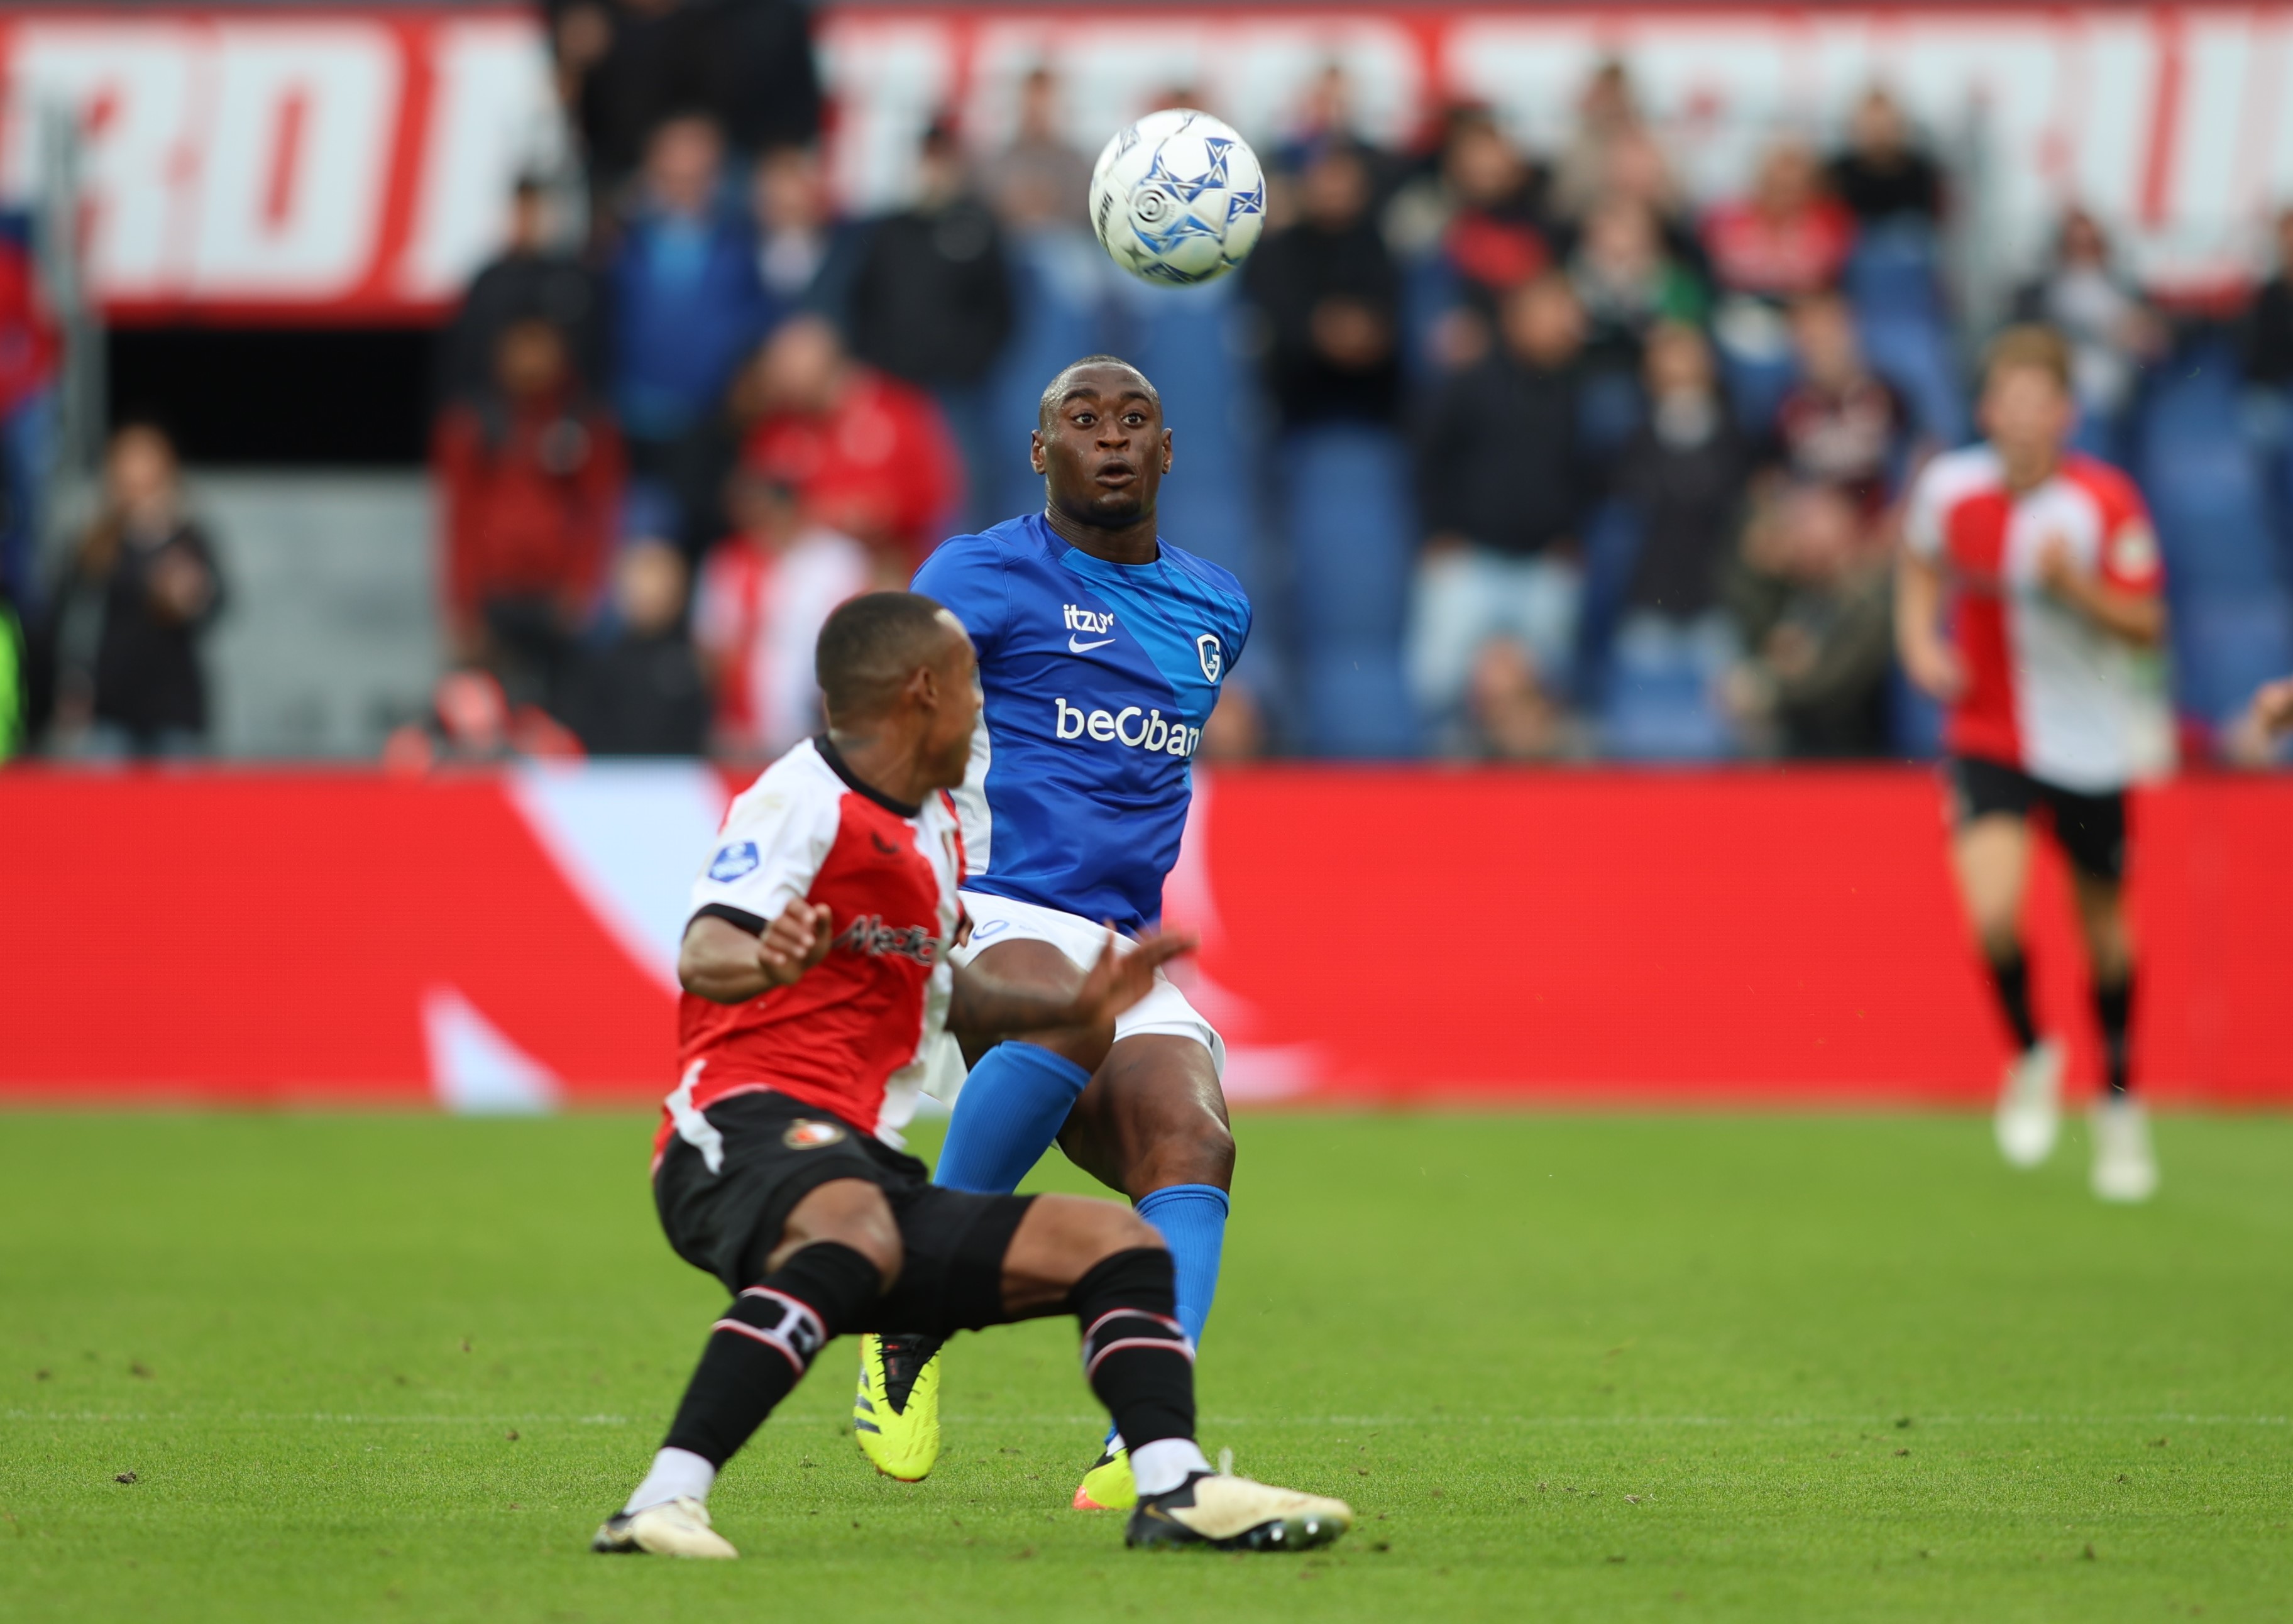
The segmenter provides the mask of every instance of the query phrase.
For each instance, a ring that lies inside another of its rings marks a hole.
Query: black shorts
[[[2027,820],[2035,808],[2046,809],[2055,839],[2075,868],[2090,877],[2116,883],[2124,879],[2127,858],[2127,816],[2124,793],[2081,794],[2044,782],[2014,767],[1979,757],[1954,756],[1944,764],[1954,824],[1962,827],[1977,818],[2003,813]]]
[[[790,1213],[806,1194],[832,1179],[862,1178],[883,1189],[903,1240],[903,1259],[898,1280],[855,1331],[945,1334],[1006,1321],[1001,1289],[1003,1258],[1033,1197],[979,1195],[933,1186],[924,1165],[818,1109],[775,1093],[759,1092],[721,1101],[702,1113],[723,1138],[721,1166],[712,1174],[702,1151],[680,1136],[672,1138],[654,1176],[655,1202],[667,1238],[680,1257],[715,1276],[734,1294],[764,1278],[764,1258],[778,1246]]]

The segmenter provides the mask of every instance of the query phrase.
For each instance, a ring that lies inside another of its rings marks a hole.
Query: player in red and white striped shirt
[[[1325,1544],[1351,1525],[1345,1504],[1211,1471],[1194,1437],[1193,1345],[1179,1319],[1171,1255],[1157,1231],[1122,1205],[1076,1197],[978,1194],[933,1185],[924,1166],[898,1149],[928,1051],[944,1028],[973,1041],[1006,1033],[1106,1025],[1155,989],[1157,967],[1188,944],[1146,935],[1118,956],[1113,929],[1081,984],[1031,985],[947,958],[962,933],[962,846],[948,791],[963,783],[981,704],[976,657],[961,623],[927,597],[883,592],[849,601],[827,618],[815,658],[829,731],[790,752],[733,804],[695,895],[679,958],[681,1078],[654,1143],[656,1210],[673,1248],[732,1292],[651,1471],[592,1541],[596,1551],[723,1558],[737,1553],[711,1526],[705,1502],[719,1470],[802,1378],[825,1343],[845,1331],[932,1336],[1069,1312],[1079,1319],[1085,1377],[1131,1445],[1140,1494],[1125,1543],[1272,1551]]]
[[[2002,1090],[1995,1125],[2001,1151],[2016,1166],[2036,1166],[2050,1153],[2057,1133],[2062,1047],[2034,1027],[2019,921],[2029,867],[2032,814],[2042,812],[2071,866],[2108,1064],[2108,1093],[2095,1109],[2094,1192],[2107,1200],[2146,1200],[2157,1180],[2145,1119],[2127,1090],[2134,958],[2122,902],[2127,786],[2167,764],[2171,729],[2157,685],[2153,654],[2166,631],[2160,550],[2139,495],[2123,473],[2064,449],[2075,417],[2066,343],[2050,329],[2018,327],[1991,346],[1980,410],[1987,442],[1935,458],[1922,473],[1910,497],[1898,578],[1898,644],[1911,680],[1949,706],[1945,738],[1958,885],[2017,1047]]]

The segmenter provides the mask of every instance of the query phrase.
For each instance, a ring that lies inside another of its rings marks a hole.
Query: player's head
[[[1038,426],[1031,440],[1031,466],[1046,478],[1049,505],[1069,519],[1097,527],[1117,529],[1153,517],[1161,479],[1172,466],[1171,436],[1163,422],[1161,398],[1150,381],[1135,366],[1112,356],[1092,356],[1070,364],[1050,381],[1040,401]]]
[[[875,592],[850,599],[829,616],[816,643],[815,675],[833,733],[894,739],[911,751],[930,785],[952,788],[962,783],[980,703],[976,661],[968,635],[952,615],[930,598],[907,592]]]
[[[2001,456],[2010,462],[2047,463],[2057,455],[2076,424],[2076,406],[2071,386],[2071,357],[2067,341],[2052,327],[2033,324],[2009,327],[1993,340],[1985,356],[1984,380],[1979,411],[1982,430]]]

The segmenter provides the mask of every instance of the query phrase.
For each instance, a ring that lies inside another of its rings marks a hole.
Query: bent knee
[[[1236,1155],[1235,1141],[1228,1125],[1206,1110],[1190,1115],[1183,1127],[1165,1135],[1146,1147],[1126,1182],[1129,1193],[1137,1200],[1158,1189],[1179,1184],[1208,1184],[1223,1190],[1230,1187]]]
[[[881,1188],[862,1179],[840,1179],[822,1185],[799,1203],[784,1227],[782,1245],[774,1251],[771,1266],[777,1267],[796,1251],[812,1244],[832,1243],[846,1246],[874,1264],[887,1288],[897,1275],[903,1261],[903,1249],[897,1221]]]

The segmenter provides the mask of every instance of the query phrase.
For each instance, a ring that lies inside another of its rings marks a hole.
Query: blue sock
[[[1215,1186],[1196,1184],[1169,1186],[1154,1192],[1135,1202],[1136,1210],[1162,1234],[1171,1253],[1176,1274],[1178,1317],[1190,1339],[1199,1345],[1216,1292],[1229,1205],[1228,1193]]]
[[[1075,1063],[1037,1045],[1008,1040],[994,1046],[969,1073],[960,1094],[933,1177],[943,1187],[983,1193],[1009,1194],[1055,1141],[1074,1102],[1090,1081],[1090,1074]]]
[[[1181,1184],[1157,1189],[1135,1203],[1135,1210],[1162,1234],[1172,1256],[1177,1280],[1177,1316],[1188,1337],[1198,1347],[1216,1290],[1229,1203],[1227,1192],[1207,1184]],[[1106,1443],[1111,1450],[1120,1432],[1110,1426]]]

